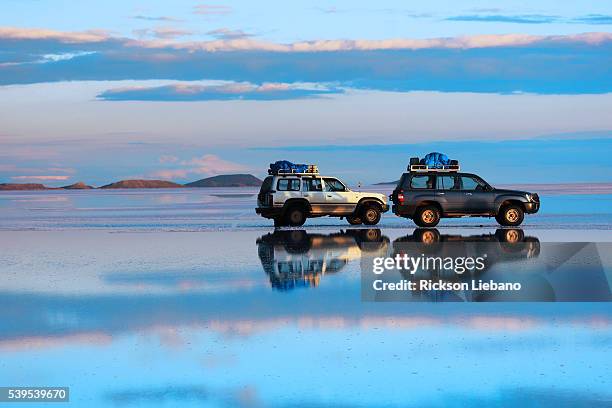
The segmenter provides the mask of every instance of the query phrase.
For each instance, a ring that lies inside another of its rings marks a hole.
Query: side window
[[[304,191],[312,191],[310,192],[322,191],[322,186],[321,179],[313,178],[309,179],[306,179],[303,181],[304,185]]]
[[[460,182],[456,176],[448,175],[444,175],[446,176],[438,176],[437,179],[437,189],[448,190],[460,190],[461,188]]]
[[[300,191],[300,180],[298,179],[279,179],[278,183],[277,184],[277,190],[280,191]]]
[[[324,178],[325,186],[325,191],[332,192],[340,192],[347,191],[345,187],[339,180],[331,178]]]
[[[464,190],[471,190],[469,191],[479,190],[477,191],[483,190],[483,186],[475,179],[471,177],[467,176],[461,176],[462,188]]]
[[[434,189],[435,176],[431,175],[432,176],[426,175],[414,175],[411,177],[411,181],[410,185],[412,189]]]

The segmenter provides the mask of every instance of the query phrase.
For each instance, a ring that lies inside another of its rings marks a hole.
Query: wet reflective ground
[[[381,229],[351,229],[336,220],[323,220],[327,225],[275,232],[252,215],[240,197],[227,197],[230,213],[244,214],[233,221],[224,213],[206,218],[199,228],[197,215],[187,217],[184,212],[211,213],[221,206],[187,201],[181,208],[167,209],[181,199],[183,191],[165,205],[137,199],[137,205],[112,201],[100,217],[114,220],[105,224],[93,215],[98,209],[83,206],[89,197],[70,199],[71,209],[56,203],[4,203],[0,225],[0,271],[0,385],[43,385],[70,386],[72,406],[102,407],[115,406],[253,406],[274,407],[297,406],[462,406],[466,405],[523,406],[610,406],[612,365],[612,309],[608,302],[514,302],[476,303],[462,299],[448,304],[427,298],[414,302],[362,302],[361,277],[366,258],[401,251],[404,245],[422,245],[444,251],[446,241],[457,243],[474,252],[479,245],[496,245],[501,250],[488,272],[522,270],[520,265],[536,260],[546,267],[545,280],[559,294],[557,277],[587,246],[568,258],[571,262],[555,263],[546,243],[572,241],[612,242],[609,229],[545,228],[536,216],[521,230],[497,230],[494,226],[478,228],[467,220],[451,220],[436,230],[415,230],[410,224],[386,215]],[[609,294],[609,254],[603,254],[600,287]],[[189,220],[175,233],[166,227],[170,222],[180,225],[182,217]],[[70,227],[69,222],[79,223],[91,216],[89,227]],[[153,206],[161,221],[149,214]],[[238,222],[237,231],[227,226]],[[568,215],[564,222],[577,222]],[[52,198],[41,193],[39,200]]]

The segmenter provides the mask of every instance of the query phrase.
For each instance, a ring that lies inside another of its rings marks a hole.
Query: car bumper
[[[282,215],[282,208],[278,207],[268,207],[270,208],[263,207],[259,207],[255,209],[256,213],[260,215],[265,218],[274,218],[279,216]]]
[[[416,206],[410,205],[393,205],[392,208],[392,212],[396,215],[402,217],[413,217],[416,210]]]
[[[538,212],[540,207],[540,203],[538,202],[527,202],[529,203],[525,203],[525,212],[529,214],[534,214]]]

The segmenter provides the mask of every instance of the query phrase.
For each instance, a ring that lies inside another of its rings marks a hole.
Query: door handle
[[[304,197],[309,197],[309,194],[306,193],[302,195],[306,196]]]
[[[445,195],[445,193],[443,192],[437,192],[436,195]]]
[[[464,194],[471,196],[472,194],[473,193],[468,192]]]
[[[334,197],[333,196],[329,194],[327,195],[325,196],[329,198],[330,198]]]

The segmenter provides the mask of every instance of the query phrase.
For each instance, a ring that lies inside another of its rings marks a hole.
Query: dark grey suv
[[[393,202],[392,210],[398,216],[412,219],[418,226],[427,227],[436,226],[441,218],[462,217],[466,216],[475,217],[495,217],[498,223],[505,226],[519,226],[523,221],[525,213],[530,214],[537,213],[541,205],[537,194],[522,191],[499,189],[493,187],[478,176],[474,174],[450,171],[444,171],[426,170],[428,171],[408,172],[403,174],[390,198]]]

